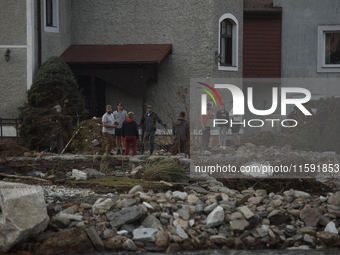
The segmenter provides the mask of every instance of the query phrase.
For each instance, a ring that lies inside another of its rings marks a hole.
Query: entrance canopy
[[[158,67],[162,62],[166,56],[172,52],[172,44],[139,44],[135,45],[71,45],[60,57],[69,65],[75,76],[91,76],[91,115],[95,117],[96,109],[96,89],[95,78],[99,78],[107,83],[119,88],[136,97],[143,97],[143,112],[146,99],[146,83],[150,80],[154,80],[157,84],[158,80]]]

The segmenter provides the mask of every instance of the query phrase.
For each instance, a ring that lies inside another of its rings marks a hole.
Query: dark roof
[[[275,11],[280,10],[283,8],[277,7],[273,7],[273,0],[244,0],[244,10],[247,11]]]
[[[64,61],[68,63],[132,63],[151,62],[159,64],[166,55],[171,52],[172,48],[172,44],[138,44],[134,45],[72,45],[60,56]]]

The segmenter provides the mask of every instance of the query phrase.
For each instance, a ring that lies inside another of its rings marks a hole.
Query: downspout
[[[37,21],[38,38],[38,69],[39,69],[42,63],[42,41],[41,24],[41,0],[37,0],[37,15],[38,23]]]

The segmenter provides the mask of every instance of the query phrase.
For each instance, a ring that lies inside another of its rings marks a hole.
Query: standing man
[[[185,116],[186,116],[185,112],[180,112],[180,117],[181,118],[177,119],[176,123],[173,123],[173,128],[174,142],[175,142],[174,147],[170,150],[173,155],[177,154],[178,151],[189,155],[189,143],[190,137],[189,139],[190,134],[190,130],[189,123],[185,120]]]
[[[233,123],[231,127],[232,132],[234,137],[235,147],[235,148],[237,151],[240,146],[241,142],[240,143],[239,131],[241,127],[241,124],[236,124]],[[229,115],[232,118],[233,122],[238,122],[240,123],[242,120],[242,116],[240,115],[234,115],[233,110],[232,108]]]
[[[115,130],[116,139],[117,151],[117,155],[124,154],[125,150],[124,149],[124,139],[122,135],[122,126],[123,122],[127,119],[127,113],[124,109],[123,111],[123,104],[122,102],[118,102],[117,107],[117,109],[114,113],[113,111],[113,115],[115,119],[118,123],[118,125]],[[122,154],[120,150],[120,145],[121,145],[122,150]]]
[[[123,135],[125,142],[125,155],[129,155],[129,152],[130,146],[131,144],[132,152],[132,156],[135,156],[137,153],[137,141],[139,137],[138,128],[137,122],[133,120],[134,116],[134,114],[133,112],[129,112],[128,115],[128,119],[123,122],[122,127],[122,137]]]
[[[114,140],[115,128],[117,127],[115,124],[115,120],[112,113],[112,107],[111,105],[107,105],[106,108],[106,112],[103,116],[102,118],[102,122],[103,126],[102,133],[105,139],[106,145],[106,153],[109,154],[110,154],[112,149],[113,149],[113,144]]]
[[[209,103],[208,102],[207,107],[206,115],[201,115],[201,119],[202,133],[202,144],[203,150],[209,150],[210,130],[210,119],[212,119],[214,115],[209,112],[210,109],[211,111],[212,105],[213,104]]]
[[[216,114],[216,118],[218,119],[222,119],[227,120],[227,123],[225,124],[217,124],[219,132],[219,140],[220,148],[225,149],[226,143],[226,133],[229,129],[229,113],[225,110],[225,106],[223,105],[224,104],[220,105],[220,112],[219,110]]]
[[[157,114],[152,111],[152,107],[151,105],[147,105],[147,110],[146,114],[142,117],[139,127],[143,126],[145,128],[144,139],[144,148],[146,147],[149,140],[150,138],[150,155],[154,154],[153,153],[154,147],[154,143],[156,127],[156,121],[157,121],[165,128],[166,128],[166,124],[162,122],[162,121],[158,116]]]

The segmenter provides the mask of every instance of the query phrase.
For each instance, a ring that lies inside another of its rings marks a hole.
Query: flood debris
[[[7,252],[13,246],[20,241],[25,239],[25,238],[37,236],[41,232],[45,230],[48,224],[49,219],[45,202],[43,190],[41,186],[31,186],[23,184],[11,183],[0,181],[0,250],[3,252]]]

